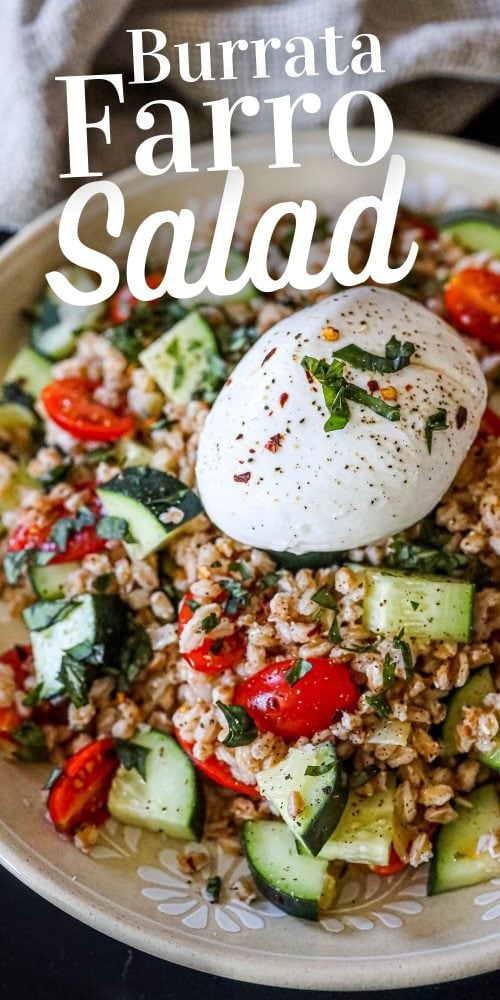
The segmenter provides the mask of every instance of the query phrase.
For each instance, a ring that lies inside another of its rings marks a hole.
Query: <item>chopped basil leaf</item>
[[[129,631],[119,655],[117,666],[105,667],[105,673],[116,678],[116,684],[118,691],[128,691],[131,684],[142,670],[147,666],[152,656],[152,647],[150,638],[144,627],[136,624],[130,617],[129,624]]]
[[[191,599],[186,599],[185,603],[193,613],[201,606],[200,603],[195,600]]]
[[[105,461],[112,456],[113,456],[115,451],[114,446],[103,446],[91,450],[85,453],[84,460],[86,464],[95,465]]]
[[[383,636],[379,636],[376,638],[366,643],[357,645],[357,644],[348,645],[346,644],[342,644],[341,648],[346,651],[356,653],[363,653],[375,650],[380,644],[382,640]]]
[[[330,642],[338,644],[341,642],[341,635],[337,617],[335,613],[333,619],[328,632],[327,637]]]
[[[389,404],[379,397],[371,395],[370,393],[355,385],[348,383],[346,387],[346,397],[351,401],[356,402],[367,407],[386,419],[393,421],[400,421],[400,408],[398,404],[394,405]]]
[[[308,765],[305,770],[305,775],[310,776],[320,776],[327,773],[335,767],[336,765],[334,760],[324,762],[324,763],[320,765]]]
[[[432,450],[432,436],[435,431],[447,429],[447,411],[440,407],[435,413],[428,417],[425,426],[425,437],[429,454]]]
[[[324,585],[318,589],[312,597],[312,601],[324,608],[331,610],[336,610],[337,606],[337,600],[328,586]]]
[[[150,426],[150,432],[161,430],[165,430],[170,431],[177,421],[174,421],[165,415],[162,416]]]
[[[82,506],[74,517],[63,517],[58,520],[53,527],[50,534],[49,540],[54,543],[60,552],[64,552],[67,547],[69,539],[75,534],[86,527],[93,526],[97,520],[95,514],[86,507]]]
[[[14,755],[17,759],[26,762],[35,762],[46,761],[48,758],[48,749],[43,731],[39,726],[30,721],[25,721],[10,732],[11,737],[14,739],[17,745],[17,749]]]
[[[50,790],[63,772],[63,768],[59,766],[54,766],[51,770],[46,781],[43,786],[43,790]]]
[[[96,534],[98,538],[111,540],[116,539],[120,539],[131,540],[130,536],[128,523],[123,519],[115,516],[105,515],[98,520],[96,528]]]
[[[88,703],[88,692],[96,674],[95,667],[102,665],[104,657],[104,647],[100,644],[93,646],[87,642],[83,642],[64,652],[58,679],[63,687],[65,693],[75,707],[80,708]]]
[[[270,572],[263,575],[259,581],[259,587],[263,589],[276,586],[278,584],[280,577],[278,573],[274,572]]]
[[[390,707],[386,696],[383,692],[376,695],[366,695],[366,703],[372,708],[379,718],[390,718]]]
[[[384,658],[383,665],[383,683],[384,689],[388,688],[393,682],[395,675],[396,666],[396,662],[392,660],[389,653],[387,653]]]
[[[216,704],[223,714],[229,727],[229,731],[222,743],[226,746],[233,748],[250,744],[257,737],[258,731],[253,721],[246,711],[242,706],[227,704],[219,700]]]
[[[75,606],[74,601],[57,600],[52,601],[40,601],[25,609],[24,614],[24,618],[29,631],[41,631],[49,627],[62,620]]]
[[[378,773],[376,765],[368,765],[367,767],[352,776],[350,782],[350,786],[353,790],[363,786],[369,781]]]
[[[211,903],[218,903],[220,896],[222,883],[220,876],[212,876],[207,881],[205,889],[206,895]]]
[[[33,396],[25,391],[23,387],[25,379],[20,378],[12,382],[4,384],[2,388],[1,397],[1,402],[15,404],[19,405],[32,411],[35,400]]]
[[[242,580],[248,580],[252,578],[252,573],[249,568],[247,564],[243,561],[233,562],[229,563],[229,570],[233,572],[238,572],[240,575]]]
[[[206,616],[201,622],[201,627],[204,632],[211,632],[218,625],[220,620],[216,613],[213,612]]]
[[[94,579],[93,584],[93,591],[96,593],[105,593],[110,585],[115,579],[113,572],[109,572],[100,575]]]
[[[341,360],[360,370],[385,374],[399,371],[408,366],[415,351],[415,346],[409,341],[402,343],[394,336],[387,343],[384,357],[378,356],[364,350],[353,344],[348,345],[335,352],[333,357]]]
[[[410,603],[413,610],[418,610],[419,606],[419,602],[418,602],[411,600]]]
[[[139,744],[115,737],[113,742],[120,764],[127,770],[136,769],[143,780],[146,781],[146,761],[151,748],[140,746]]]
[[[209,404],[213,403],[217,397],[228,376],[228,371],[226,362],[216,352],[210,354],[207,360],[207,366],[203,374],[203,379],[202,388],[193,394],[193,398],[198,398]]]
[[[386,565],[392,568],[411,570],[426,574],[437,574],[441,573],[451,576],[461,570],[471,566],[470,558],[461,552],[454,552],[442,549],[434,549],[407,541],[402,535],[396,535],[390,539],[385,560]]]
[[[220,581],[220,584],[229,595],[223,606],[225,614],[230,617],[235,615],[239,612],[241,608],[245,606],[249,599],[248,592],[239,581],[228,578]]]
[[[71,456],[64,456],[60,463],[47,470],[38,477],[38,481],[42,487],[44,492],[48,493],[56,484],[66,480],[73,467],[73,461]]]
[[[23,706],[28,707],[34,707],[40,702],[41,698],[41,692],[44,685],[43,681],[42,681],[28,692],[24,698],[22,702]]]
[[[313,666],[307,659],[298,658],[294,663],[285,673],[285,679],[289,686],[293,687],[295,684],[309,673]]]
[[[31,550],[20,550],[5,553],[3,563],[3,567],[7,584],[11,585],[15,585],[18,581],[25,566],[29,563],[31,556]]]
[[[409,644],[403,639],[404,631],[403,627],[398,634],[393,640],[393,647],[401,652],[405,669],[405,676],[407,681],[409,681],[413,678],[414,672],[414,665],[411,650]]]
[[[347,401],[356,402],[373,410],[381,416],[392,421],[397,421],[401,418],[399,405],[392,405],[351,383],[347,382],[343,374],[345,361],[335,356],[330,365],[321,359],[305,356],[301,361],[302,367],[322,384],[325,404],[330,415],[324,426],[326,432],[342,429],[351,417]]]
[[[255,326],[241,326],[235,329],[227,324],[223,324],[212,331],[215,335],[219,349],[224,358],[231,365],[236,364],[241,358],[256,341],[259,336]]]

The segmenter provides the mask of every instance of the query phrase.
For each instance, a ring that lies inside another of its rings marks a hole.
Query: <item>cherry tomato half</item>
[[[110,786],[119,764],[115,749],[111,738],[95,740],[74,754],[65,762],[62,773],[57,779],[50,790],[48,805],[49,814],[56,828],[61,832],[70,833],[79,825],[85,823],[96,825],[103,823],[108,816],[107,803]]]
[[[407,867],[407,863],[402,860],[397,853],[393,845],[392,844],[389,859],[387,866],[371,866],[371,870],[376,874],[383,877],[386,877],[394,875],[398,873]]]
[[[109,317],[113,325],[125,323],[130,317],[133,308],[138,304],[139,300],[133,296],[127,284],[123,284],[117,291],[110,301],[109,313]],[[159,273],[152,273],[146,277],[146,283],[153,289],[158,287],[163,279],[163,275]],[[159,299],[153,299],[147,304],[152,305],[160,300]]]
[[[296,683],[290,684],[285,677],[296,661],[288,660],[270,664],[243,682],[236,691],[235,703],[243,706],[261,731],[268,731],[287,740],[293,741],[303,736],[310,737],[315,733],[330,726],[334,717],[340,710],[351,711],[357,707],[359,694],[346,663],[325,658],[312,658],[308,661],[313,667]]]
[[[211,673],[233,668],[244,659],[246,646],[244,638],[240,633],[236,632],[219,640],[206,639],[198,648],[182,654],[187,663],[194,669],[200,672]],[[192,593],[188,592],[179,610],[178,621],[178,627],[179,635],[182,635],[185,625],[190,621],[194,613],[188,602],[196,600]],[[222,603],[227,595],[223,589],[216,599],[216,603]]]
[[[42,391],[41,398],[48,416],[60,427],[79,440],[108,442],[117,440],[132,433],[134,426],[133,416],[127,414],[121,415],[110,408],[92,399],[97,384],[83,378],[67,378],[50,382]]]
[[[500,417],[491,409],[487,407],[481,419],[479,434],[483,435],[500,436]]]
[[[193,753],[193,744],[182,739],[178,730],[176,728],[175,735],[177,740],[180,745],[192,760],[198,770],[199,770],[216,783],[235,793],[256,798],[261,798],[257,785],[248,785],[235,779],[227,763],[218,759],[215,754],[203,760],[196,758]]]
[[[44,551],[56,550],[55,544],[49,541],[52,529],[59,519],[66,516],[71,516],[64,506],[60,504],[49,516],[28,525],[20,523],[14,530],[8,541],[8,551],[12,552],[35,548]],[[97,537],[95,525],[89,525],[69,537],[65,551],[57,554],[50,560],[50,564],[56,564],[82,560],[87,555],[103,551],[106,545],[106,540]],[[100,514],[100,505],[95,501],[88,505],[92,513]]]
[[[458,330],[485,343],[498,349],[500,345],[500,275],[486,269],[474,268],[467,268],[453,275],[445,290],[445,301],[451,320]]]

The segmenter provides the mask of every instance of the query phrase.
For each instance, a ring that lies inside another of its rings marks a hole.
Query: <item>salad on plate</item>
[[[4,377],[0,407],[0,492],[3,614],[24,619],[27,640],[0,655],[0,750],[13,768],[45,760],[52,765],[39,801],[55,831],[88,853],[107,817],[175,839],[181,870],[199,871],[209,861],[202,844],[215,839],[228,853],[246,853],[250,872],[234,889],[248,903],[258,890],[286,912],[311,920],[333,906],[345,865],[362,865],[383,877],[429,862],[428,892],[433,895],[500,876],[500,670],[500,218],[494,205],[429,219],[400,211],[391,250],[396,265],[415,238],[421,247],[413,272],[400,286],[340,288],[332,281],[309,295],[289,288],[263,297],[249,284],[237,299],[135,300],[124,284],[110,301],[88,310],[63,304],[47,288],[30,314],[31,342],[19,350]],[[283,219],[274,234],[269,267],[280,273],[290,248],[294,229]],[[358,225],[351,247],[351,265],[362,267],[373,233],[368,215]],[[325,263],[334,218],[318,219],[311,267]],[[228,267],[239,274],[251,233],[243,221]],[[92,287],[93,276],[74,269],[69,278],[83,288]],[[204,261],[202,249],[191,260],[193,275]],[[211,899],[220,891],[206,870]],[[152,269],[147,282],[156,288],[161,277]]]

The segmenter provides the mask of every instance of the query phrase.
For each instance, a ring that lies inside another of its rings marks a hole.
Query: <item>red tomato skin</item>
[[[257,799],[261,798],[258,788],[253,785],[248,785],[234,778],[228,764],[218,759],[215,754],[203,760],[196,758],[193,753],[193,744],[184,740],[177,729],[175,729],[175,735],[178,742],[193,762],[196,768],[217,784],[222,786],[231,791],[241,795],[246,795]]]
[[[53,513],[50,517],[43,522],[27,525],[19,524],[10,536],[7,548],[10,552],[36,548],[45,551],[56,550],[55,545],[48,540],[54,525],[62,517],[71,516],[62,504]],[[85,527],[70,537],[65,551],[55,554],[50,564],[58,564],[70,562],[79,562],[87,555],[103,551],[106,546],[106,540],[98,537],[96,533],[96,527],[93,525]],[[97,500],[89,504],[89,509],[98,516],[101,512],[101,508]]]
[[[117,325],[127,322],[130,317],[133,308],[138,304],[139,300],[133,296],[127,284],[123,284],[117,291],[111,300],[109,311],[109,317],[113,325]],[[158,287],[163,279],[163,275],[158,273],[153,273],[146,277],[146,281],[149,287],[154,288]],[[149,301],[150,306],[159,301],[159,299],[153,299]]]
[[[416,215],[410,212],[404,211],[398,217],[398,221],[400,228],[404,229],[413,228],[417,229],[421,232],[422,236],[425,241],[435,241],[438,237],[438,230],[430,223]]]
[[[132,433],[134,429],[134,419],[130,414],[120,415],[108,407],[96,401],[92,397],[97,385],[85,378],[67,378],[50,382],[42,391],[41,399],[48,417],[64,430],[79,440],[102,442],[109,442],[117,440]]]
[[[393,845],[391,847],[388,865],[384,866],[371,866],[371,870],[376,874],[383,877],[388,877],[396,874],[403,870],[407,867],[407,863],[402,860],[397,853]]]
[[[57,778],[50,791],[48,803],[48,809],[51,820],[58,831],[64,833],[72,833],[78,825],[85,823],[100,825],[108,817],[107,802],[110,787],[119,764],[112,738],[94,740],[65,761],[62,774]]]
[[[222,639],[222,649],[218,652],[211,651],[215,641],[207,638],[198,648],[182,654],[184,658],[191,668],[201,673],[212,673],[233,668],[244,659],[246,647],[245,641],[242,635],[237,632]],[[195,599],[193,594],[189,591],[181,605],[178,616],[178,631],[181,636],[185,625],[189,622],[194,614],[187,602]],[[220,603],[227,597],[226,592],[222,590],[215,600],[216,603]]]
[[[31,672],[31,659],[32,651],[30,646],[23,646],[19,645],[11,648],[0,655],[0,662],[9,665],[13,671],[15,683],[18,689],[22,690],[27,677]],[[0,738],[8,737],[9,733],[19,725],[23,720],[15,704],[9,706],[0,708]]]
[[[292,660],[280,661],[268,665],[242,683],[236,691],[235,703],[244,707],[260,731],[267,731],[288,741],[294,741],[301,737],[311,737],[317,732],[330,726],[335,715],[341,710],[352,711],[357,707],[359,692],[345,663],[324,658],[309,658],[313,668],[292,687],[287,681],[285,675],[296,661]]]
[[[459,331],[498,349],[500,345],[500,275],[486,269],[474,268],[467,268],[452,275],[445,290],[445,303],[452,322]]]
[[[497,437],[500,436],[500,417],[491,409],[487,407],[481,419],[479,434],[482,435],[489,435]]]

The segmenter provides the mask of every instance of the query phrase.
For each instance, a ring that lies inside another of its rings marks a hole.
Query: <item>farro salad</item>
[[[216,901],[221,887],[209,873],[206,843],[216,839],[228,853],[246,852],[251,873],[230,889],[248,903],[257,889],[290,914],[312,920],[334,903],[336,886],[348,864],[364,865],[384,877],[429,861],[429,893],[434,894],[500,876],[500,813],[496,776],[500,763],[500,389],[500,218],[494,205],[431,219],[400,211],[392,248],[393,264],[404,259],[413,238],[421,248],[410,278],[397,288],[325,286],[307,295],[290,288],[263,297],[249,284],[237,301],[214,298],[137,302],[124,284],[111,301],[90,310],[63,305],[46,289],[30,315],[31,343],[21,348],[5,375],[0,406],[0,506],[2,529],[2,610],[6,620],[23,615],[30,641],[0,656],[0,748],[13,765],[46,760],[53,765],[43,792],[49,822],[83,851],[90,851],[107,816],[179,839],[178,865],[187,872],[207,868],[207,894]],[[275,231],[269,267],[281,272],[294,231],[285,219]],[[310,267],[324,266],[334,219],[324,216],[317,224]],[[356,227],[350,265],[361,269],[372,239],[369,215]],[[242,224],[228,267],[239,273],[251,233],[251,218]],[[87,288],[93,276],[74,270],[72,280]],[[203,259],[202,249],[190,262],[194,273]],[[161,278],[152,270],[147,281],[155,288]]]

